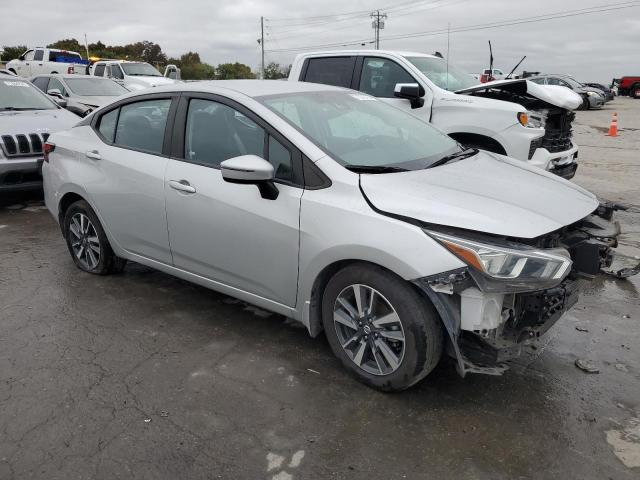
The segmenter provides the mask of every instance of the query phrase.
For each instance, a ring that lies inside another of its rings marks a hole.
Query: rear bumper
[[[31,157],[27,158],[0,159],[0,192],[8,192],[34,190],[38,190],[42,188],[42,167],[43,159],[36,157]]]

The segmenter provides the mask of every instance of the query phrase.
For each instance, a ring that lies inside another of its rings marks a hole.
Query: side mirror
[[[63,98],[63,96],[60,90],[58,89],[49,89],[47,92],[48,95],[59,98]]]
[[[55,97],[54,96],[53,100],[57,105],[63,108],[66,108],[68,104],[67,100],[63,98]]]
[[[394,92],[394,97],[408,99],[410,102],[412,109],[420,108],[420,107],[424,106],[424,99],[425,91],[423,87],[417,83],[399,83],[395,85]]]
[[[266,199],[274,200],[278,197],[279,191],[273,182],[274,174],[274,169],[272,165],[264,159],[255,155],[243,155],[223,161],[220,165],[221,167],[222,178],[229,183],[246,184],[253,184],[258,186],[261,196]]]

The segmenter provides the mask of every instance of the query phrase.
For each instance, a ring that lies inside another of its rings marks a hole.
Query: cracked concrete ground
[[[98,277],[80,273],[71,261],[56,224],[35,198],[6,200],[0,211],[0,479],[279,479],[419,479],[423,478],[462,479],[638,479],[640,468],[635,464],[640,446],[637,429],[640,412],[640,282],[599,278],[591,284],[577,305],[540,344],[503,377],[472,376],[460,379],[451,365],[444,361],[425,382],[402,394],[381,394],[356,383],[341,369],[323,338],[310,339],[305,330],[281,317],[252,308],[230,298],[132,263],[121,276]],[[633,208],[619,216],[626,231],[620,251],[628,255],[640,255],[639,137],[640,101],[618,99],[600,112],[579,112],[576,129],[582,163],[575,181],[606,198],[632,204]],[[621,136],[615,139],[602,136],[614,108],[620,113]],[[593,359],[601,373],[585,374],[573,365],[577,358]],[[28,207],[14,210],[4,208],[19,200]]]

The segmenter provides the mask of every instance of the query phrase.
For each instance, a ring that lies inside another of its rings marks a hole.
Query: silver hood
[[[52,133],[68,129],[72,127],[80,121],[79,117],[72,113],[64,109],[52,109],[50,110],[1,111],[0,112],[0,135],[9,135],[39,133]]]
[[[453,227],[506,236],[525,238],[534,238],[578,221],[593,212],[599,205],[594,195],[578,186],[549,173],[508,158],[480,151],[476,156],[428,169],[388,174],[361,174],[361,186],[365,195],[375,208],[384,212],[414,219],[427,223]]]
[[[455,93],[462,94],[469,94],[490,89],[500,90],[520,95],[527,95],[539,99],[552,105],[570,110],[576,109],[582,104],[583,100],[581,96],[570,89],[562,86],[540,85],[525,79],[510,79],[508,80],[499,80],[485,83],[472,87],[456,91]]]

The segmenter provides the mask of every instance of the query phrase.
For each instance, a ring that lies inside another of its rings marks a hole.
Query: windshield
[[[470,75],[451,64],[447,66],[447,62],[443,59],[435,57],[406,57],[406,59],[419,69],[419,70],[437,86],[446,90],[455,91],[471,87],[477,85],[479,82]]]
[[[562,77],[561,79],[569,84],[574,88],[582,88],[585,86],[583,85],[572,78],[570,77]]]
[[[38,90],[27,82],[18,80],[6,80],[2,79],[0,82],[0,111],[7,110],[38,110],[55,109],[58,107]]]
[[[127,89],[115,82],[109,79],[102,79],[97,77],[93,78],[89,77],[80,77],[76,78],[68,78],[64,80],[66,82],[70,91],[76,95],[83,96],[118,96],[129,92]]]
[[[160,77],[162,76],[159,71],[149,64],[145,63],[120,63],[126,75],[135,76],[156,76]]]
[[[460,150],[456,142],[446,135],[418,118],[368,95],[354,92],[323,91],[317,92],[291,93],[267,96],[257,99],[303,133],[345,167],[388,167],[411,170],[427,168],[445,156]]]

